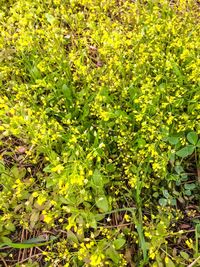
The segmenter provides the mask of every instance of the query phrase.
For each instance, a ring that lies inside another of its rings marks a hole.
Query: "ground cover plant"
[[[157,0],[148,1],[114,0],[1,0],[0,15],[0,81],[1,87],[0,98],[0,261],[2,266],[63,266],[67,267],[92,266],[151,266],[155,267],[192,266],[200,266],[199,240],[200,236],[200,153],[200,103],[200,25],[199,21],[200,7],[198,1],[186,0],[173,1]]]

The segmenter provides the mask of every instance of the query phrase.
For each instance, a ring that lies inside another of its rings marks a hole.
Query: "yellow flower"
[[[32,195],[33,197],[37,197],[39,195],[38,192],[33,192]]]
[[[44,214],[44,222],[46,222],[48,224],[52,222],[52,217],[46,214],[45,216]]]
[[[95,254],[91,256],[90,259],[90,265],[93,266],[103,266],[102,263],[103,265],[102,260],[106,257],[102,254]]]
[[[41,196],[40,194],[37,200],[37,203],[41,206],[47,199],[46,200],[46,196],[45,196],[41,194]]]
[[[127,214],[126,215],[125,213],[124,218],[126,222],[130,222],[131,220],[131,216]]]
[[[52,168],[51,171],[53,172],[57,172],[59,175],[64,169],[64,167],[60,164],[58,164],[58,165]]]
[[[188,247],[188,248],[193,249],[193,242],[191,238],[189,238],[189,239],[185,241],[185,242]]]
[[[91,176],[93,175],[93,171],[91,170],[89,170],[88,175]]]

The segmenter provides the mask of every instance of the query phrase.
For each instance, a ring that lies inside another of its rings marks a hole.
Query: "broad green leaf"
[[[138,139],[137,142],[139,148],[143,148],[146,144],[146,141],[145,140],[141,138],[142,139]]]
[[[114,240],[113,244],[114,244],[115,249],[118,250],[122,248],[126,242],[126,240],[122,238],[117,238],[119,239]]]
[[[72,92],[70,88],[71,87],[68,87],[65,83],[62,87],[62,90],[65,97],[68,101],[72,102]]]
[[[152,193],[154,194],[152,195],[154,198],[158,198],[159,197],[159,193],[158,192],[154,192],[156,193]]]
[[[192,194],[190,190],[185,190],[184,193],[185,195],[190,196],[192,195],[190,194]]]
[[[168,190],[163,190],[163,195],[166,199],[170,196]]]
[[[77,236],[70,230],[68,230],[67,233],[67,239],[73,243],[74,243],[78,244],[79,242]]]
[[[96,203],[96,206],[101,210],[104,212],[107,212],[109,210],[109,206],[108,201],[106,197],[107,196],[102,196],[100,197],[99,197],[95,199]]]
[[[36,66],[33,66],[30,70],[30,74],[33,79],[36,80],[40,78],[41,76],[41,74],[39,70]]]
[[[159,200],[159,204],[162,206],[166,206],[167,204],[167,199],[163,198],[160,198]]]
[[[97,222],[96,218],[94,214],[90,212],[84,212],[83,215],[84,213],[84,217],[87,221],[87,222],[90,226],[91,227],[95,229],[97,229]]]
[[[171,145],[175,145],[178,144],[179,140],[179,137],[175,137],[171,136],[172,137],[168,137],[168,141]]]
[[[183,173],[184,171],[183,167],[179,165],[175,166],[175,171],[179,174]]]
[[[94,172],[94,173],[92,177],[92,186],[96,187],[97,188],[103,188],[104,184],[103,177],[99,170],[96,169]]]
[[[96,221],[100,221],[104,219],[105,218],[105,214],[95,214],[95,217]]]
[[[170,258],[166,256],[165,259],[165,266],[168,267],[176,267],[176,266]]]
[[[45,172],[50,173],[53,165],[51,164],[47,165],[43,170]]]
[[[6,229],[13,232],[14,230],[15,232],[15,225],[14,224],[10,222],[9,224],[8,222],[5,226]]]
[[[26,175],[26,169],[24,168],[19,168],[19,178],[21,179],[25,177]]]
[[[176,206],[177,204],[176,198],[172,198],[170,201],[171,205]]]
[[[194,152],[195,148],[193,145],[189,145],[185,147],[176,152],[176,155],[180,157],[184,158],[190,155]]]
[[[11,170],[11,172],[12,176],[13,176],[17,179],[23,179],[25,177],[26,173],[26,169],[24,168],[17,168],[17,166],[13,166]]]
[[[113,164],[111,163],[106,166],[106,170],[109,172],[114,172],[116,168],[117,167]]]
[[[111,259],[115,264],[118,264],[120,260],[120,257],[118,253],[113,247],[109,247],[106,251],[106,253],[107,257]]]
[[[191,257],[188,255],[189,254],[183,251],[181,251],[180,254],[183,259],[187,260]]]
[[[185,189],[188,190],[194,190],[196,187],[195,183],[186,183],[184,186]]]
[[[189,132],[187,135],[187,139],[191,144],[196,145],[198,140],[198,136],[196,132]]]
[[[196,147],[200,148],[200,139],[199,139],[196,145]]]
[[[11,170],[11,174],[17,179],[19,178],[19,171],[17,167],[15,166],[13,166]]]
[[[181,181],[187,181],[188,179],[188,175],[184,173],[182,174],[181,175]]]
[[[0,245],[2,241],[2,243],[11,243],[12,242],[11,239],[6,236],[1,236],[0,239]]]

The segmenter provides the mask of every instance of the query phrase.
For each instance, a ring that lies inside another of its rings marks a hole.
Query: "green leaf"
[[[197,233],[200,235],[200,223],[198,221],[198,223],[195,227]],[[193,221],[194,223],[194,220]]]
[[[114,240],[113,244],[114,244],[115,249],[118,250],[122,248],[126,242],[126,240],[122,238],[117,238],[119,239]]]
[[[190,257],[186,252],[182,251],[181,250],[180,254],[183,259],[188,260]]]
[[[141,148],[145,147],[146,143],[146,141],[145,140],[141,138],[142,139],[137,139],[137,143],[139,148]]]
[[[17,168],[17,166],[13,166],[11,170],[11,174],[17,179],[23,179],[25,177],[26,173],[26,169],[24,168]]]
[[[197,186],[193,183],[188,183],[184,185],[184,188],[187,190],[194,190],[196,187]]]
[[[163,198],[160,198],[159,200],[159,204],[164,207],[165,206],[167,205],[167,199]]]
[[[107,196],[102,196],[100,197],[99,197],[95,199],[96,203],[96,206],[101,210],[104,212],[107,212],[109,210],[109,206],[108,201],[106,197]]]
[[[114,172],[116,168],[117,167],[113,164],[111,163],[106,166],[106,170],[109,172]]]
[[[170,152],[169,153],[169,161],[173,163],[175,162],[175,153],[173,152],[174,153]]]
[[[180,69],[178,64],[176,62],[172,61],[171,63],[172,63],[173,72],[174,72],[178,79],[179,84],[182,85],[183,85],[183,79],[184,77]]]
[[[168,141],[171,145],[175,145],[178,144],[179,140],[179,137],[170,136],[172,137],[168,137]]]
[[[9,222],[9,223],[5,225],[5,228],[10,231],[15,231],[15,225],[13,223]]]
[[[188,179],[188,175],[184,173],[180,175],[181,181],[187,181]]]
[[[191,194],[192,194],[190,190],[187,190],[183,193],[187,196],[191,196]]]
[[[79,242],[77,236],[70,230],[68,230],[67,233],[67,238],[71,243],[75,243],[78,244]]]
[[[65,83],[62,87],[62,90],[65,97],[68,101],[72,102],[72,92],[70,88],[71,87],[68,87]]]
[[[115,264],[118,264],[120,260],[120,257],[116,250],[112,247],[109,247],[106,251],[106,253],[107,257],[111,259]]]
[[[187,138],[190,143],[194,145],[196,145],[198,140],[198,136],[196,132],[190,132],[187,134]]]
[[[4,164],[0,161],[0,173],[1,173],[5,172],[5,168]]]
[[[176,152],[176,155],[180,157],[184,158],[190,155],[194,152],[195,148],[193,145],[189,145],[185,147]]]
[[[40,78],[41,78],[41,74],[39,70],[36,66],[33,66],[30,70],[30,74],[33,79],[36,80]]]
[[[95,229],[97,229],[97,222],[96,218],[94,214],[90,212],[85,212],[83,213],[85,218],[87,221],[87,222],[90,226],[91,227]]]
[[[91,182],[92,182],[91,185],[94,189],[97,188],[95,189],[99,188],[103,188],[105,183],[104,179],[102,178],[104,178],[102,174],[101,174],[99,170],[96,169],[94,172],[94,174],[93,174]]]
[[[51,173],[51,170],[53,165],[51,164],[48,165],[44,168],[43,169],[44,172]]]
[[[177,204],[177,202],[175,198],[173,198],[170,200],[170,204],[174,206],[178,205]]]
[[[200,139],[199,139],[196,145],[196,147],[200,148]]]
[[[31,248],[35,247],[42,246],[46,245],[52,242],[56,239],[58,238],[54,236],[51,236],[50,240],[46,242],[36,243],[30,243],[30,244],[26,242],[30,241],[31,240],[27,240],[22,243],[18,243],[6,242],[0,243],[0,248],[6,246],[8,246],[14,248],[20,249]]]
[[[47,241],[47,237],[43,235],[39,235],[39,236],[32,238],[29,239],[24,241],[23,243],[28,244],[34,244],[38,243],[45,242]]]
[[[95,219],[96,221],[100,221],[104,219],[105,218],[105,214],[95,214]]]
[[[183,173],[184,171],[183,167],[179,165],[175,166],[175,171],[179,174]]]
[[[169,257],[166,257],[165,260],[165,266],[168,267],[176,267],[176,266],[173,262]]]
[[[89,222],[90,227],[91,227],[95,229],[97,229],[97,221],[94,219],[90,221]]]
[[[11,169],[11,173],[17,180],[19,177],[19,171],[17,167],[15,166],[14,165]]]
[[[169,198],[170,195],[169,194],[168,190],[163,190],[163,195],[166,199]]]
[[[1,236],[0,238],[0,242],[6,243],[11,243],[12,242],[11,239],[6,236]],[[0,244],[1,244],[2,243],[0,243]],[[0,247],[1,247],[1,246],[0,245]]]

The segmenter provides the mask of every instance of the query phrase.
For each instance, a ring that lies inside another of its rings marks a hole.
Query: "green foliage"
[[[195,132],[189,132],[187,135],[187,139],[190,144],[191,144],[193,145],[188,145],[184,147],[176,152],[176,155],[182,158],[188,157],[189,156],[194,153],[195,149],[199,147],[200,141],[200,139],[198,139],[198,134]],[[178,144],[178,140],[177,142],[172,143],[174,144]],[[170,143],[170,140],[169,141]]]
[[[164,0],[148,1],[51,0],[29,0],[7,1],[3,0],[1,4],[0,19],[0,86],[0,216],[0,258],[19,267],[22,262],[25,266],[54,265],[75,267],[84,266],[185,266],[193,263],[199,256],[199,227],[198,216],[199,210],[200,154],[199,92],[200,46],[199,5],[195,0],[168,1]],[[41,261],[37,265],[37,256],[32,254],[37,252]],[[30,259],[24,259],[24,255],[30,255]]]

